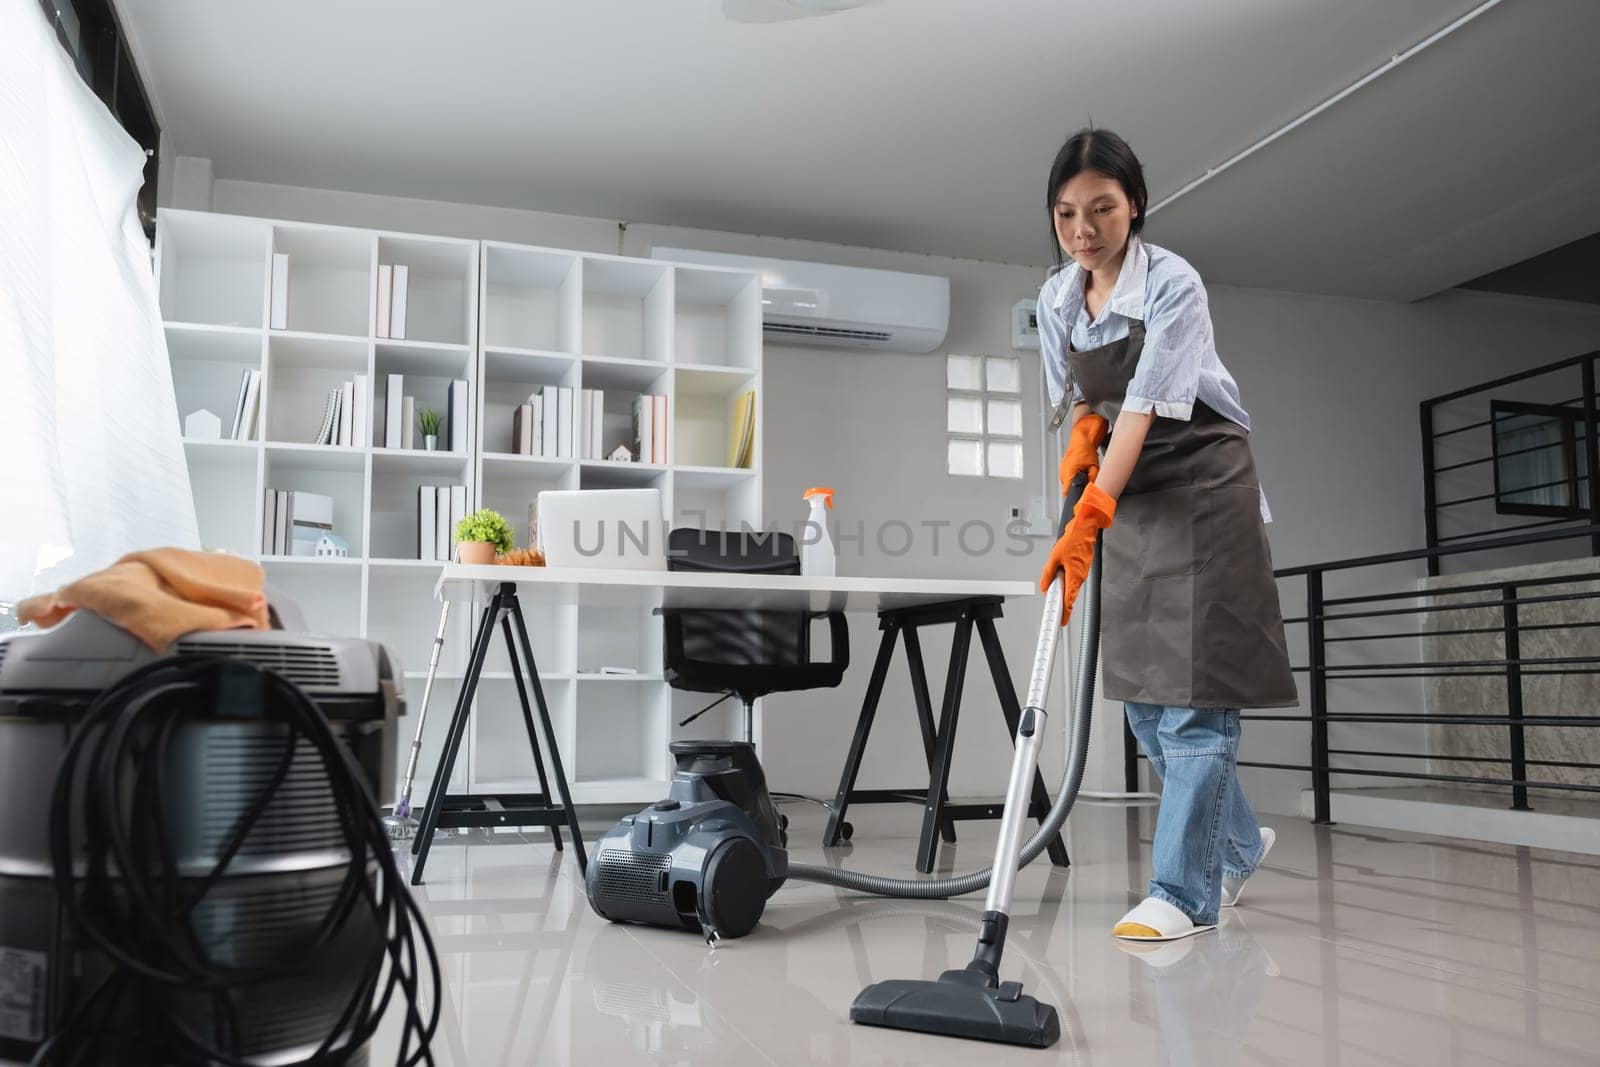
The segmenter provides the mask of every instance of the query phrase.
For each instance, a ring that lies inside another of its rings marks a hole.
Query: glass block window
[[[962,476],[1023,478],[1023,426],[1020,359],[1008,356],[948,355],[947,360],[947,396],[948,474]]]

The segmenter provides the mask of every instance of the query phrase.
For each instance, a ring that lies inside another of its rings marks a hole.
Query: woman
[[[1085,129],[1064,144],[1051,170],[1048,193],[1060,268],[1041,291],[1037,313],[1056,424],[1070,411],[1073,431],[1059,470],[1063,494],[1075,476],[1085,472],[1090,482],[1043,572],[1041,592],[1064,570],[1063,623],[1092,560],[1096,535],[1102,530],[1102,672],[1104,696],[1123,702],[1133,733],[1164,783],[1148,895],[1113,928],[1115,936],[1136,940],[1171,940],[1214,928],[1221,907],[1231,906],[1274,842],[1272,831],[1261,829],[1236,780],[1239,709],[1296,705],[1264,523],[1268,518],[1248,443],[1249,420],[1235,383],[1215,352],[1204,285],[1187,261],[1140,239],[1148,199],[1140,164],[1126,143],[1111,131]],[[1111,428],[1103,460],[1098,450]]]

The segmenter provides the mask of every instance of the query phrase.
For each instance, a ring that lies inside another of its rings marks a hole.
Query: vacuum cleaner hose
[[[1082,626],[1066,772],[1058,794],[1043,824],[1022,848],[1020,867],[1032,862],[1064,826],[1079,793],[1090,742],[1099,645],[1100,588],[1099,584],[1100,550],[1097,545],[1094,561],[1084,587],[1080,606]],[[822,866],[790,863],[787,877],[880,896],[916,899],[944,899],[986,889],[994,872],[991,866],[968,874],[942,879],[905,879]],[[1048,597],[1046,612],[1059,611],[1059,597]]]

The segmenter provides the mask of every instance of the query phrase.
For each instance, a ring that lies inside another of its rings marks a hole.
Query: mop
[[[384,817],[383,822],[391,840],[405,840],[414,837],[418,829],[418,823],[411,813],[411,800],[428,708],[446,632],[450,606],[449,601],[443,601],[437,631],[431,648],[428,670],[404,778],[391,814]]]

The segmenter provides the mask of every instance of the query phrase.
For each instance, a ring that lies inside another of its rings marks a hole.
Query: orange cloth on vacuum
[[[197,552],[174,548],[160,548],[128,554],[111,566],[67,585],[55,592],[30,598],[18,604],[19,621],[51,627],[76,609],[89,610],[133,634],[159,653],[180,636],[199,630],[268,629],[269,621],[262,568],[253,562],[227,554]]]
[[[1107,419],[1092,412],[1083,416],[1072,426],[1067,445],[1059,465],[1059,482],[1063,496],[1067,493],[1072,482],[1078,473],[1086,472],[1091,483],[1097,478],[1100,460],[1098,448],[1105,438],[1108,430]]]
[[[1091,565],[1098,532],[1112,525],[1116,501],[1091,481],[1074,509],[1073,518],[1053,548],[1040,579],[1040,592],[1046,592],[1058,571],[1064,572],[1064,584],[1061,611],[1061,625],[1065,626],[1076,598]]]

